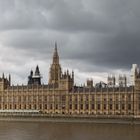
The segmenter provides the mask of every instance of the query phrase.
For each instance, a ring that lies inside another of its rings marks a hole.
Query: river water
[[[3,123],[1,120],[0,125],[0,140],[140,140],[140,125],[130,125],[110,124],[106,124],[76,123],[61,123],[41,122],[8,122],[4,121]]]

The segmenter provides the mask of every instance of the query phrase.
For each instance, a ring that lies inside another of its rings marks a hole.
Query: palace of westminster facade
[[[86,85],[82,86],[78,86],[74,85],[74,72],[71,73],[67,71],[63,73],[61,67],[59,63],[59,57],[57,49],[57,43],[55,46],[53,57],[53,61],[50,68],[49,81],[47,85],[41,84],[41,76],[38,65],[36,68],[35,73],[31,71],[28,77],[28,84],[19,86],[11,86],[11,77],[9,74],[9,78],[5,78],[4,73],[0,80],[0,112],[5,111],[32,111],[36,110],[43,114],[53,115],[57,114],[62,115],[66,115],[70,116],[75,115],[83,116],[90,115],[88,116],[101,115],[114,115],[119,116],[117,115],[126,116],[136,116],[136,117],[140,116],[140,73],[139,69],[135,67],[133,71],[134,75],[133,74],[134,84],[135,85],[127,86],[127,81],[125,76],[119,76],[119,86],[116,86],[116,78],[112,76],[108,77],[108,83],[106,84],[101,82],[93,86],[93,80],[87,80]]]

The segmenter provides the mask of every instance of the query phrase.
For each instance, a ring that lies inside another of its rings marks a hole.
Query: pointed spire
[[[57,57],[58,56],[57,47],[57,43],[55,42],[54,55],[54,57]]]
[[[59,64],[59,57],[57,49],[57,43],[55,41],[55,45],[53,57],[53,63],[55,64]]]
[[[69,70],[67,68],[67,75],[69,75]]]
[[[4,80],[5,76],[3,72],[2,78],[3,78]]]
[[[40,73],[38,65],[36,67],[35,74],[36,76],[40,75]]]
[[[33,76],[33,70],[30,71],[30,76]]]
[[[72,69],[72,78],[74,81],[74,71]]]
[[[55,50],[57,53],[57,42],[55,42]]]
[[[9,87],[11,84],[11,75],[9,73]]]
[[[11,75],[9,73],[9,81],[11,81]]]

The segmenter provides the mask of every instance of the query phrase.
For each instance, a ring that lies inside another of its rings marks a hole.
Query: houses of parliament
[[[30,113],[34,113],[38,112],[41,114],[54,115],[80,116],[93,116],[97,115],[106,116],[129,116],[140,117],[140,71],[137,65],[133,65],[132,74],[133,83],[128,87],[126,76],[119,76],[117,84],[115,76],[108,76],[107,83],[100,82],[96,84],[94,84],[92,79],[88,79],[84,86],[76,86],[74,83],[74,72],[69,72],[67,69],[64,73],[59,62],[59,56],[57,48],[57,44],[55,44],[52,62],[49,73],[49,79],[48,84],[45,85],[41,83],[41,76],[40,71],[37,65],[35,72],[31,71],[28,77],[28,81],[27,85],[16,85],[18,86],[11,85],[11,78],[10,74],[8,79],[4,75],[0,79],[0,112],[12,112],[23,113],[21,112]]]

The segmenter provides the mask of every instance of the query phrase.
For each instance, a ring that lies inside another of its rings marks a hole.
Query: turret
[[[74,71],[72,71],[72,76],[73,82],[74,84]]]
[[[93,79],[87,79],[87,88],[93,88]]]
[[[134,79],[135,83],[134,84],[135,90],[140,90],[140,75],[139,68],[136,68],[134,72]]]
[[[2,79],[6,78],[5,77],[4,72],[2,75]]]
[[[64,89],[69,91],[72,90],[72,89],[74,85],[74,72],[73,72],[70,74],[68,70],[66,71],[62,74],[61,80],[60,78],[59,83],[59,88],[64,90]]]
[[[115,76],[108,76],[108,87],[114,87],[116,83],[116,79]]]
[[[33,71],[31,69],[30,74],[31,78],[33,75]]]
[[[9,87],[11,84],[11,75],[9,73]]]
[[[39,67],[37,64],[35,71],[35,73],[34,75],[32,70],[31,69],[30,75],[28,77],[28,85],[41,85],[41,77]]]
[[[126,87],[127,83],[127,79],[125,75],[122,76],[121,74],[119,77],[119,86],[122,87]]]
[[[33,71],[31,69],[30,74],[28,77],[28,85],[32,85],[33,83]]]
[[[9,80],[7,78],[6,79],[4,73],[2,74],[2,78],[0,78],[0,91],[3,91],[6,89],[10,86],[11,79],[9,78]],[[10,81],[9,81],[10,80]]]

